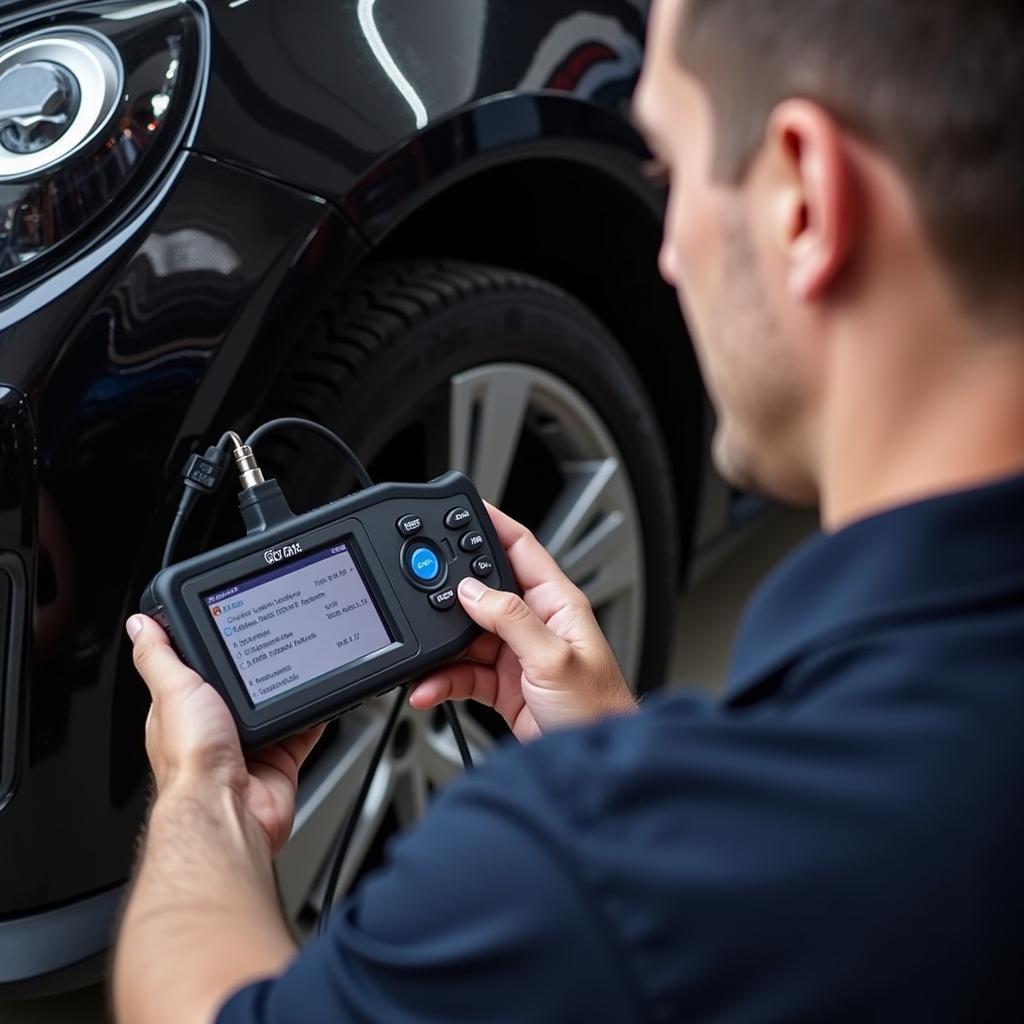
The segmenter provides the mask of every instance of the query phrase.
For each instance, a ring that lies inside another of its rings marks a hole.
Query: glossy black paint
[[[25,725],[17,745],[19,782],[0,818],[0,906],[4,915],[24,913],[106,888],[124,879],[146,794],[145,763],[137,732],[147,704],[122,642],[122,624],[152,570],[169,521],[176,472],[189,447],[254,406],[273,377],[277,348],[291,336],[288,323],[320,274],[334,275],[358,259],[365,247],[327,204],[256,176],[192,155],[181,169],[171,194],[128,244],[55,302],[0,332],[0,379],[12,381],[26,397],[37,426],[39,494],[24,490],[18,507],[40,526],[35,650],[12,685],[26,706]],[[249,357],[267,368],[267,381],[250,382],[240,365]],[[251,398],[236,397],[249,386]]]
[[[429,128],[404,147],[380,161],[350,191],[340,206],[351,221],[371,243],[379,242],[421,206],[465,180],[496,166],[524,165],[536,161],[566,161],[580,168],[597,168],[603,177],[646,206],[650,217],[658,216],[658,198],[637,175],[637,163],[646,154],[632,129],[619,116],[600,107],[582,104],[567,95],[507,95],[460,112]],[[496,194],[490,198],[499,203],[506,197]]]
[[[641,64],[644,3],[613,0],[522,2],[518,0],[431,0],[419,4],[400,0],[346,0],[328,5],[316,0],[289,0],[288,4],[249,0],[236,7],[220,4],[211,6],[213,65],[204,114],[194,145],[198,150],[252,167],[333,200],[341,200],[379,162],[413,135],[483,101],[513,93],[527,96],[551,89],[572,94],[578,102],[616,110],[628,98]],[[472,140],[469,148],[487,150],[501,138]],[[528,129],[528,137],[541,142],[540,124]]]
[[[429,4],[248,0],[208,4],[210,67],[203,105],[169,162],[69,260],[41,264],[28,282],[0,293],[0,557],[16,557],[25,568],[22,596],[34,613],[19,670],[5,674],[3,692],[18,704],[16,726],[1,750],[15,780],[0,819],[0,989],[95,959],[109,937],[119,887],[127,876],[148,787],[141,733],[148,699],[132,668],[121,626],[155,567],[178,493],[178,471],[186,456],[228,426],[245,429],[257,414],[294,341],[323,299],[378,244],[391,244],[414,215],[460,184],[497,167],[552,161],[609,182],[609,197],[624,195],[656,234],[659,203],[638,172],[643,148],[622,115],[639,69],[645,4],[637,0],[523,3],[518,0],[433,0]],[[0,7],[0,44],[10,36],[6,19],[97,6],[14,0]],[[396,67],[422,104],[394,81]],[[651,362],[663,378],[664,359]]]
[[[27,404],[20,394],[12,389],[0,388],[0,675],[9,682],[20,675],[25,661],[22,656],[31,641],[29,612],[31,597],[29,586],[35,575],[35,547],[37,524],[32,498],[36,489],[36,462],[33,430]],[[19,742],[23,733],[23,704],[21,687],[9,685],[0,690],[0,813],[18,779]]]

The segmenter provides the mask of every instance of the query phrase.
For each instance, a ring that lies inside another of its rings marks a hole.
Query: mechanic
[[[819,502],[823,528],[767,580],[746,612],[722,702],[675,694],[650,699],[639,711],[585,600],[527,530],[493,513],[526,601],[464,580],[459,599],[485,631],[464,660],[423,680],[409,698],[420,709],[449,697],[494,705],[521,741],[445,791],[418,828],[395,842],[388,863],[337,908],[326,938],[297,951],[279,911],[270,861],[291,829],[296,773],[317,731],[243,760],[229,713],[212,688],[180,664],[156,623],[135,615],[127,625],[153,704],[145,736],[158,790],[116,952],[114,991],[118,1019],[133,1024],[366,1022],[767,1021],[975,1021],[1021,1019],[1024,912],[1019,865],[1024,839],[1024,369],[1024,4],[1009,0],[658,0],[635,112],[672,186],[660,267],[681,296],[717,414],[716,463],[731,481],[794,502]]]

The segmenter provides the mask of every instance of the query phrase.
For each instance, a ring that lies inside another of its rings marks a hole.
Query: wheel
[[[679,542],[671,475],[656,421],[642,386],[620,345],[591,313],[563,291],[519,272],[445,261],[412,261],[372,265],[343,286],[300,342],[265,415],[301,415],[325,424],[345,438],[366,461],[375,480],[425,480],[451,467],[467,471],[483,495],[529,526],[588,597],[627,677],[639,692],[660,684],[669,647]],[[284,908],[301,927],[320,911],[327,859],[393,698],[388,695],[342,717],[325,735],[302,778],[294,836],[277,860]],[[441,715],[423,715],[405,709],[364,811],[338,891],[343,892],[366,866],[377,862],[386,836],[420,817],[431,792],[459,771],[462,763]],[[294,509],[303,510],[342,494],[352,481],[317,439],[298,434],[281,439],[263,457],[279,477]],[[475,756],[483,758],[495,735],[491,718],[459,708]]]

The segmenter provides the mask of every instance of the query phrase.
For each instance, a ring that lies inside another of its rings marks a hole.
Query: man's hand
[[[324,728],[318,727],[244,757],[232,716],[218,692],[179,660],[160,625],[143,615],[134,615],[127,624],[136,667],[149,688],[153,703],[146,724],[146,747],[160,795],[178,785],[208,790],[217,784],[231,791],[265,836],[272,856],[285,844],[292,827],[298,771]]]
[[[438,670],[420,682],[410,694],[410,703],[419,710],[433,707],[447,699],[462,700],[471,699],[494,708],[522,742],[551,729],[585,723],[610,714],[636,710],[635,701],[584,594],[562,572],[555,561],[527,529],[489,504],[491,518],[525,598],[491,589],[473,578],[462,580],[458,594],[465,611],[488,632],[472,644],[461,661]]]
[[[285,842],[292,826],[298,769],[319,736],[320,728],[244,756],[231,714],[216,691],[178,659],[161,628],[152,620],[137,614],[127,623],[136,665],[154,700],[146,724],[146,746],[159,790],[146,830],[137,874],[123,915],[114,963],[113,988],[117,1019],[128,1024],[174,1024],[210,1021],[230,993],[252,980],[281,973],[296,951],[281,912],[270,858]]]

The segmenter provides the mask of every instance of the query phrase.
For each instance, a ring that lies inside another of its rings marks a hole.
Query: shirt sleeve
[[[570,857],[561,850],[546,822],[543,796],[529,790],[528,777],[514,769],[516,759],[505,754],[451,787],[440,799],[420,827],[393,844],[389,866],[369,878],[351,898],[335,910],[327,936],[303,949],[282,977],[255,983],[234,994],[223,1007],[216,1024],[350,1024],[429,1024],[553,1022],[572,1020],[612,1020],[626,1024],[638,1018],[635,1001],[612,937],[594,915],[576,881]]]

